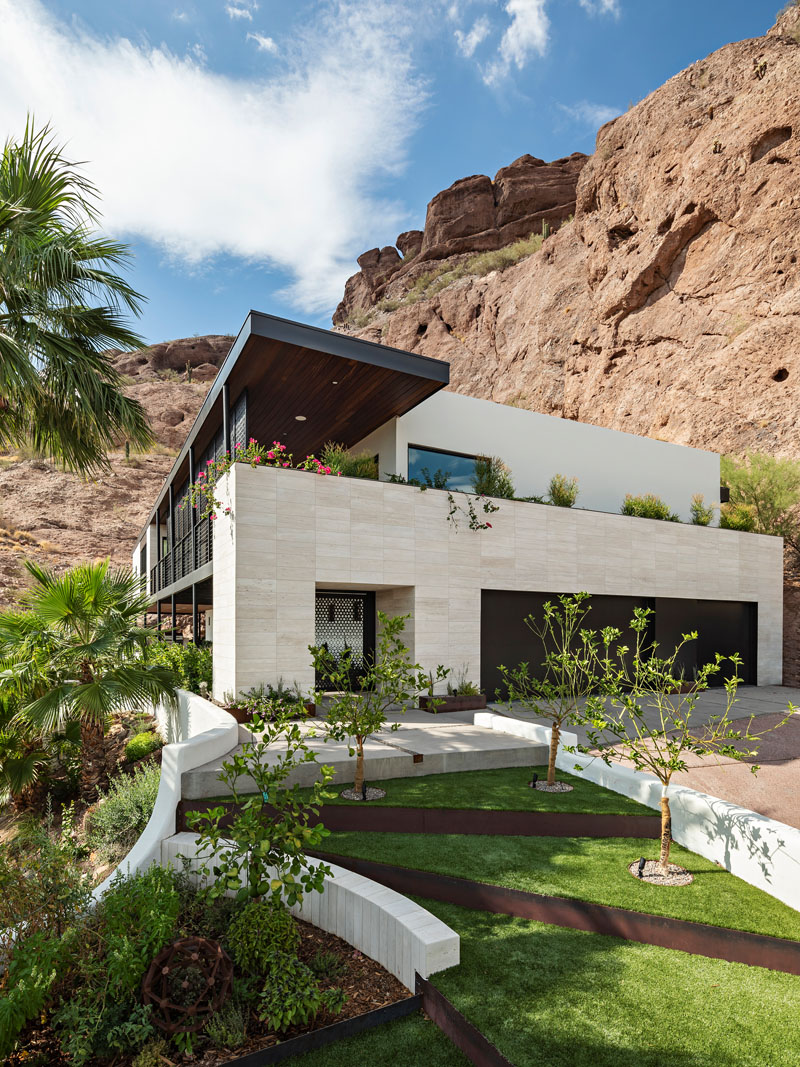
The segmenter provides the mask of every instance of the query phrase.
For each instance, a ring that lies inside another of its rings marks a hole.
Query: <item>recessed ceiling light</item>
[[[301,415],[297,415],[299,416],[295,416],[295,421],[302,422],[306,421],[306,417]]]
[[[338,385],[338,381],[332,381],[333,386],[334,385]]]

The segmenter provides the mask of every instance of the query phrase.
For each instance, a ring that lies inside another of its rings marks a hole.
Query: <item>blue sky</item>
[[[423,226],[426,203],[437,191],[469,173],[493,173],[527,151],[548,160],[579,150],[591,153],[598,124],[650,93],[672,75],[730,41],[763,34],[774,21],[778,0],[475,0],[113,0],[0,0],[0,128],[5,138],[20,133],[27,110],[51,124],[102,191],[106,228],[136,252],[130,278],[149,300],[138,328],[149,341],[207,333],[236,332],[250,307],[325,326],[357,257],[365,248],[392,243],[399,231]]]

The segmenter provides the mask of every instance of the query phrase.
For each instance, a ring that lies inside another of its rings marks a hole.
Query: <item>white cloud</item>
[[[256,32],[249,32],[247,35],[247,40],[253,40],[256,44],[259,50],[274,54],[278,52],[278,47],[273,38]]]
[[[184,10],[179,9],[175,9],[171,16],[174,21],[181,22],[186,22],[190,21],[190,16],[188,12]]]
[[[620,11],[619,0],[579,0],[580,6],[589,13],[593,15],[611,15],[616,18],[620,16]]]
[[[508,75],[513,65],[522,70],[532,53],[545,54],[549,38],[549,20],[545,10],[546,0],[508,0],[505,6],[505,12],[510,16],[510,21],[502,36],[497,57],[484,69],[484,81],[489,85],[496,85]]]
[[[254,12],[258,9],[258,3],[254,2],[250,3],[246,2],[230,2],[225,5],[225,10],[230,19],[243,19],[248,21],[252,21]]]
[[[559,108],[577,122],[584,125],[598,128],[612,119],[618,117],[621,113],[620,109],[583,100],[573,105],[558,104]]]
[[[454,33],[459,52],[464,56],[468,58],[472,56],[477,48],[486,38],[489,35],[491,28],[489,20],[485,15],[476,20],[468,33],[465,33],[457,29]]]
[[[165,49],[123,39],[108,40],[57,21],[38,0],[0,0],[0,127],[6,135],[21,132],[29,109],[40,123],[49,119],[72,158],[90,161],[84,169],[102,192],[105,227],[119,239],[146,238],[187,264],[203,265],[222,252],[284,270],[293,278],[290,296],[305,312],[323,312],[336,302],[357,255],[375,233],[397,232],[406,221],[400,206],[379,199],[380,180],[403,172],[409,138],[426,97],[412,67],[413,20],[399,17],[395,0],[349,0],[328,8],[313,27],[298,35],[292,58],[270,79],[229,78]]]

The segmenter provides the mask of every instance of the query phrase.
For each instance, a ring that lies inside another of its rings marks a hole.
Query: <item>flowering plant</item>
[[[268,447],[262,445],[252,436],[247,445],[236,443],[232,454],[228,452],[214,460],[207,460],[205,469],[198,472],[196,479],[189,487],[189,492],[181,507],[189,505],[198,508],[198,518],[216,520],[222,506],[215,493],[216,485],[237,461],[247,463],[252,467],[267,466],[308,471],[322,475],[340,474],[340,470],[334,470],[311,455],[294,465],[292,455],[282,443],[276,440]],[[222,513],[229,516],[231,509],[226,506]]]

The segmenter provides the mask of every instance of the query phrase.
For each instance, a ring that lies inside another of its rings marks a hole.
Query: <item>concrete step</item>
[[[463,723],[430,725],[410,724],[396,731],[381,733],[380,741],[372,739],[365,744],[365,777],[369,781],[461,771],[539,765],[547,762],[549,747],[526,739]],[[218,778],[224,761],[220,758],[183,775],[182,791],[184,799],[200,799],[228,792]],[[310,741],[310,747],[319,753],[318,761],[332,766],[335,773],[334,782],[342,786],[353,779],[356,758],[349,756],[346,743],[326,741],[318,737]],[[288,784],[311,785],[319,773],[312,763],[298,766],[288,780]],[[254,787],[250,778],[240,777],[236,789],[253,791]],[[274,761],[279,758],[280,748],[274,748]],[[272,762],[268,752],[267,763]]]

